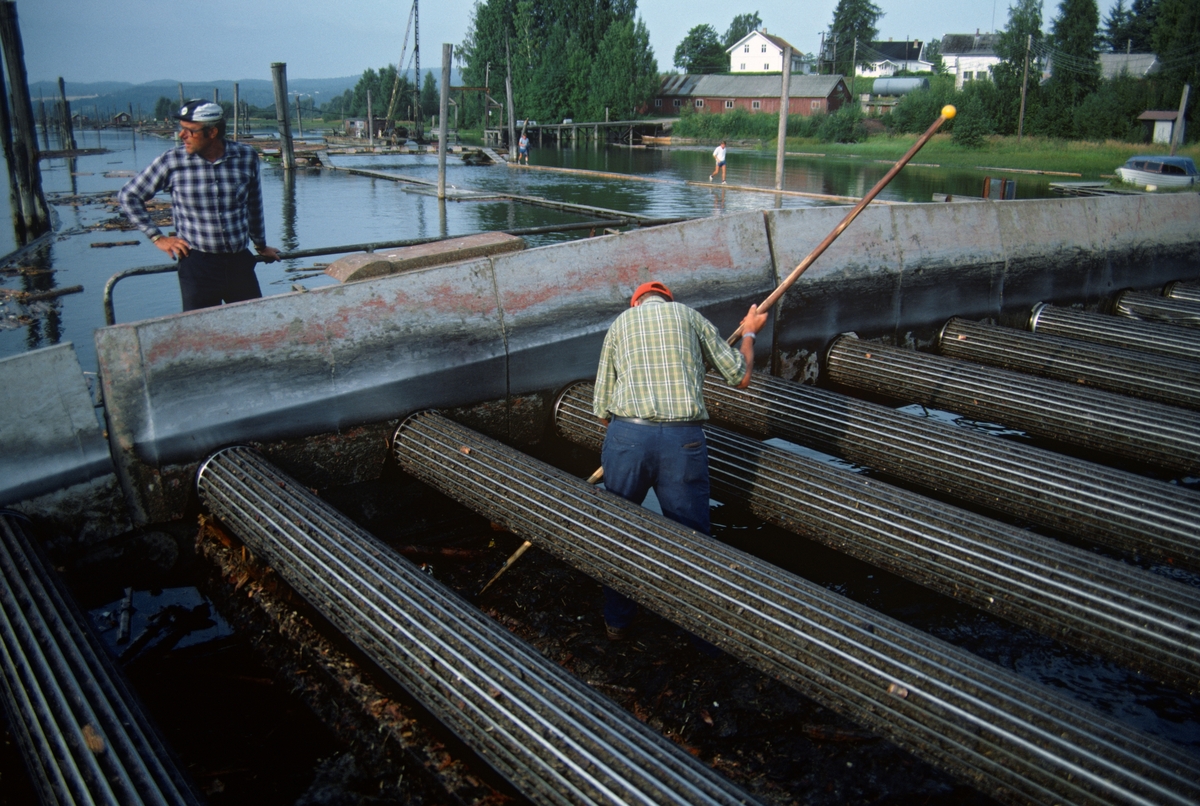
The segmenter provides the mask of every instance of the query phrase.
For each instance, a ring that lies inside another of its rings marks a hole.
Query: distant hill
[[[159,98],[164,96],[178,102],[180,82],[165,79],[139,84],[116,82],[97,82],[93,83],[65,82],[65,90],[74,112],[84,111],[91,116],[94,107],[99,109],[102,119],[133,107],[135,114],[140,110],[145,115],[151,115]],[[362,75],[322,79],[288,78],[288,93],[294,100],[295,94],[310,96],[318,107],[330,99],[354,88]],[[240,99],[260,108],[274,104],[273,84],[270,79],[246,79],[237,81]],[[183,82],[183,99],[200,98],[211,99],[215,88],[221,101],[233,101],[233,80],[206,82]],[[48,101],[59,98],[57,81],[42,81],[30,83],[30,94],[36,109],[39,97]],[[453,70],[451,85],[461,84],[461,77]],[[440,69],[422,71],[433,72],[435,80],[440,80]],[[409,70],[409,79],[413,79],[413,71]]]

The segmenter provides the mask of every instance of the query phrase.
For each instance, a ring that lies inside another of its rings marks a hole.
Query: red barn
[[[781,74],[771,75],[670,75],[665,77],[648,113],[657,116],[678,115],[685,106],[700,112],[723,112],[737,109],[778,114],[781,94]],[[817,113],[833,113],[852,98],[841,75],[791,75],[789,85],[789,114],[811,115]]]

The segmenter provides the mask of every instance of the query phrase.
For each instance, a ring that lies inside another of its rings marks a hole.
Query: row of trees
[[[465,85],[490,88],[490,96],[498,103],[504,103],[506,66],[511,58],[513,99],[517,117],[545,120],[569,118],[603,120],[607,111],[616,119],[636,114],[651,100],[658,85],[658,69],[645,24],[636,14],[636,0],[476,0],[466,38],[458,49]],[[469,127],[488,123],[487,110],[481,93],[470,93],[464,100],[463,119]],[[489,125],[498,125],[498,116],[493,113]]]

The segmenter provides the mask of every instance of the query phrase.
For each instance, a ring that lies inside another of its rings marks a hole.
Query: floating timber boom
[[[24,757],[34,787],[45,804],[171,804],[198,806],[201,802],[177,767],[102,645],[90,633],[83,618],[47,562],[22,516],[4,510],[0,515],[0,689],[10,729]]]
[[[1089,651],[1097,651],[1125,665],[1192,691],[1200,684],[1200,592],[1142,570],[811,459],[806,459],[710,424],[705,426],[713,492],[720,500],[749,507],[760,518],[974,606]],[[592,382],[571,385],[558,400],[554,419],[559,433],[573,442],[600,451],[605,430],[591,412]]]
[[[831,391],[754,372],[748,390],[733,390],[710,373],[705,380],[705,401],[711,417],[740,431],[783,439],[847,459],[906,482],[1086,540],[1200,569],[1200,494],[1145,477],[924,418]]]
[[[531,801],[542,804],[744,804],[752,801],[745,793],[555,665],[490,618],[341,515],[251,449],[238,447],[217,452],[200,467],[196,484],[203,503],[307,601]]]
[[[1194,757],[986,661],[749,555],[676,524],[431,412],[407,418],[397,430],[392,448],[403,469],[547,551],[732,654],[1005,801],[1013,803],[1076,804],[1147,802],[1183,804],[1200,799],[1200,772]]]
[[[1122,348],[1163,355],[1193,361],[1200,361],[1200,330],[1153,322],[1144,322],[1123,317],[1059,307],[1041,303],[1032,309],[1028,329],[1035,333],[1067,337]]]
[[[1012,328],[975,322],[958,317],[950,319],[939,335],[939,351],[945,356],[1157,401],[1161,403],[1200,410],[1200,363],[1150,355],[1132,350],[1098,345],[1083,341],[1022,331]]]
[[[1200,413],[1061,382],[1034,378],[1020,373],[978,366],[967,362],[859,339],[843,335],[835,340],[826,355],[829,379],[841,385],[894,399],[943,409],[987,422],[997,422],[1061,444],[1175,472],[1200,472]]]

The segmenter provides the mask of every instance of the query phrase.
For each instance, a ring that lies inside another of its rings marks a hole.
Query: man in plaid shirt
[[[594,390],[593,413],[608,424],[602,452],[602,468],[606,489],[640,505],[653,487],[665,516],[706,535],[710,531],[708,458],[702,424],[708,417],[702,394],[706,366],[711,366],[731,385],[747,388],[753,367],[755,337],[768,318],[753,305],[742,321],[743,338],[737,352],[721,338],[715,326],[695,310],[674,301],[669,288],[657,281],[642,284],[631,298],[631,309],[622,313],[608,330],[601,353]],[[604,612],[607,634],[611,640],[622,640],[636,612],[636,603],[606,586]]]
[[[279,260],[279,251],[266,245],[257,152],[250,147],[225,139],[226,124],[223,109],[215,103],[192,99],[179,112],[182,145],[165,152],[122,188],[117,198],[124,213],[161,250],[176,259],[184,311],[260,297],[261,293],[254,271],[256,260],[246,247],[248,239],[266,262]],[[177,236],[166,236],[156,227],[146,209],[146,202],[163,189],[172,195],[172,214]]]

